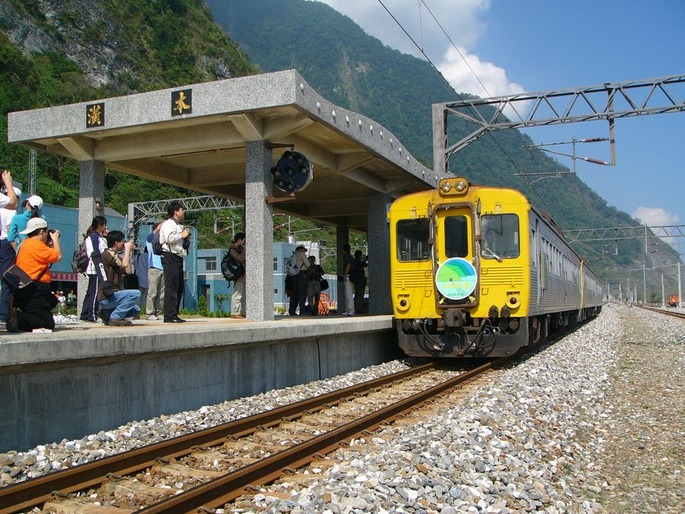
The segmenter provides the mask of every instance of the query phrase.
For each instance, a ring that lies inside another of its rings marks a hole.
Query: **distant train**
[[[436,189],[412,194],[397,199],[389,209],[391,261],[391,293],[400,346],[407,355],[433,357],[496,357],[509,355],[543,340],[553,333],[599,313],[603,303],[603,288],[586,264],[569,246],[551,219],[533,206],[521,192],[511,189],[471,185],[465,178],[442,179]]]

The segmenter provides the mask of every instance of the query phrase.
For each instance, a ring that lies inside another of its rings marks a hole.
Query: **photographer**
[[[19,204],[18,197],[14,189],[10,171],[4,166],[0,166],[2,172],[1,176],[2,184],[0,188],[0,208],[4,208],[12,210],[17,208]]]
[[[43,205],[43,201],[41,197],[36,195],[32,195],[25,200],[22,205],[23,209],[22,213],[15,215],[11,220],[8,232],[8,240],[17,251],[25,237],[23,230],[27,227],[29,220],[42,217],[40,211]]]
[[[164,305],[164,323],[181,323],[186,321],[178,317],[181,299],[184,291],[183,264],[183,257],[187,255],[187,250],[190,245],[190,230],[181,224],[185,216],[185,207],[179,202],[175,201],[170,204],[167,210],[168,218],[161,226],[159,240],[162,245],[162,254],[161,258],[163,267],[165,288]]]
[[[141,294],[138,289],[123,289],[123,275],[132,275],[131,254],[132,250],[135,245],[133,241],[125,241],[124,234],[120,231],[115,230],[107,233],[107,250],[103,252],[101,256],[108,282],[112,290],[111,294],[107,295],[102,281],[98,281],[98,298],[100,310],[100,315],[106,325],[113,326],[129,326],[133,323],[125,318],[139,317],[140,313],[139,305]],[[119,258],[119,253],[123,250],[123,257]]]
[[[46,329],[53,330],[55,326],[52,310],[59,302],[50,289],[51,276],[49,268],[51,264],[59,261],[62,256],[59,231],[48,230],[46,221],[41,218],[33,218],[28,221],[26,229],[21,233],[27,237],[21,246],[17,255],[16,264],[34,280],[31,284],[15,293],[14,298],[14,308],[10,312],[6,327],[9,332],[26,331],[32,331],[36,329]]]

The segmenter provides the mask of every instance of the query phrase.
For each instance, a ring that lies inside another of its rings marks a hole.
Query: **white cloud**
[[[492,63],[481,61],[477,56],[470,54],[462,47],[458,52],[455,48],[451,48],[445,53],[443,61],[438,66],[441,72],[457,92],[468,93],[482,97],[509,95],[524,92],[524,88],[518,84],[508,81],[506,71]]]
[[[662,208],[644,207],[639,207],[632,213],[632,217],[639,220],[642,224],[646,224],[649,226],[660,226],[673,225],[678,223],[679,219],[678,215],[670,213]]]
[[[421,46],[431,60],[436,61],[451,44],[433,18],[431,12],[440,23],[455,44],[470,48],[485,31],[485,25],[478,17],[490,7],[490,0],[426,0],[425,4],[417,0],[382,0],[388,11],[377,0],[319,0],[352,19],[368,33],[392,48],[417,56],[421,54],[392,16],[393,15],[415,42]]]
[[[492,63],[484,62],[468,51],[486,31],[486,26],[481,20],[482,15],[490,8],[490,0],[429,0],[381,0],[402,27],[397,24],[378,0],[317,0],[327,4],[339,12],[349,17],[371,35],[381,40],[384,44],[408,54],[423,58],[421,53],[407,36],[402,28],[422,47],[424,52],[443,74],[457,92],[473,94],[482,97],[507,95],[526,91],[523,87],[508,80],[504,69]],[[458,52],[451,43],[457,44]],[[434,19],[434,15],[440,25]]]

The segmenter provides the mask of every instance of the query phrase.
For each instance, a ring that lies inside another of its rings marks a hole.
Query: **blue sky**
[[[382,3],[397,18],[459,92],[468,92],[482,97],[506,95],[521,92],[545,91],[655,78],[685,73],[685,2],[678,0],[577,0],[564,2],[536,0],[427,0],[420,4],[418,0],[321,0],[355,21],[367,32],[395,49],[420,56],[414,45],[387,12]],[[622,119],[616,122],[616,166],[606,167],[576,160],[576,170],[581,179],[610,204],[650,225],[685,225],[685,112]],[[575,138],[608,137],[608,123],[598,122],[528,129],[527,133],[537,143],[563,142]],[[577,145],[576,156],[610,161],[608,143]],[[672,89],[678,100],[685,101],[685,85]],[[466,64],[465,60],[488,89],[487,95]],[[557,156],[560,162],[573,170],[572,159]],[[681,254],[685,254],[685,240],[681,238],[675,242]],[[431,13],[437,18],[459,53],[432,18]],[[573,149],[569,146],[551,148],[569,154]]]

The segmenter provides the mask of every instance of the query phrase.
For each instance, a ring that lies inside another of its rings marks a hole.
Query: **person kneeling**
[[[138,318],[140,314],[140,309],[139,305],[141,294],[138,289],[123,289],[123,274],[132,274],[131,255],[134,245],[134,241],[125,241],[123,232],[114,230],[107,234],[107,250],[102,253],[101,258],[112,294],[107,295],[105,285],[102,280],[98,280],[98,300],[101,311],[100,315],[106,325],[115,326],[129,326],[133,324],[125,318]],[[123,250],[123,257],[118,256]]]
[[[29,332],[38,329],[54,330],[55,326],[52,310],[58,302],[50,287],[51,277],[49,269],[50,265],[60,260],[62,256],[59,231],[49,231],[47,222],[41,218],[33,218],[28,221],[26,229],[20,233],[27,236],[21,245],[15,263],[34,280],[30,285],[14,293],[13,302],[14,307],[11,311],[7,323],[7,331],[12,332],[25,331]]]

